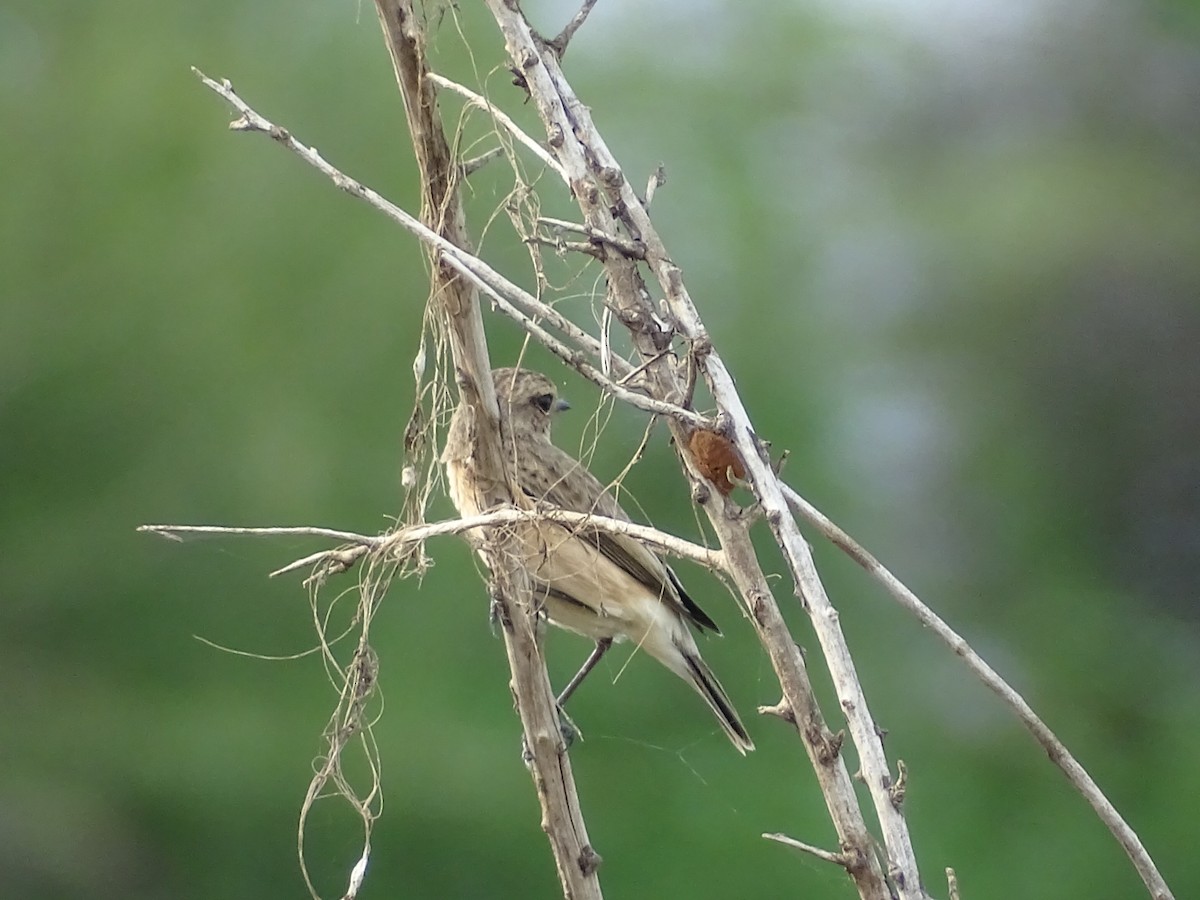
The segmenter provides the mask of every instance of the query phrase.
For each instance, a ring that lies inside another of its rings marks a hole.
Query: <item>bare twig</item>
[[[597,0],[584,0],[582,6],[564,28],[549,44],[555,51],[560,58],[564,55],[570,42],[574,35],[583,24]]]
[[[1087,772],[1020,694],[1014,689],[955,631],[870,553],[843,530],[790,487],[785,485],[782,491],[793,510],[857,563],[899,603],[949,647],[986,686],[1010,708],[1072,785],[1079,791],[1122,847],[1155,899],[1171,897],[1169,889],[1141,841]]]
[[[504,312],[527,328],[530,334],[578,370],[582,375],[626,402],[647,412],[677,418],[693,427],[711,427],[711,422],[693,411],[626,389],[607,378],[583,359],[577,351],[568,348],[534,323],[530,317],[513,311],[516,306],[522,307],[534,316],[544,318],[593,353],[601,353],[601,345],[551,307],[509,281],[475,255],[448,241],[405,211],[327,162],[315,149],[300,142],[288,130],[276,125],[256,111],[236,94],[228,80],[219,82],[194,69],[204,84],[230,102],[241,115],[231,126],[236,130],[258,132],[270,136],[331,179],[337,186],[374,207],[404,227],[441,254],[444,261],[469,276],[475,285],[501,304]],[[632,368],[623,361],[622,372]]]
[[[569,231],[585,235],[594,243],[605,243],[623,253],[631,259],[645,259],[645,249],[640,242],[626,239],[619,236],[603,232],[589,225],[570,222],[565,220],[549,217],[538,217],[537,222],[562,231]]]
[[[459,167],[461,173],[464,177],[468,177],[485,166],[490,161],[502,155],[504,151],[502,147],[494,147],[484,153],[470,159],[464,160]]]
[[[850,773],[841,750],[843,735],[830,732],[807,673],[806,662],[771,594],[771,588],[757,560],[745,517],[729,514],[730,501],[724,497],[719,508],[715,497],[708,497],[706,507],[718,507],[721,512],[708,511],[727,557],[729,574],[746,604],[750,617],[780,683],[783,699],[776,705],[759,711],[790,723],[804,746],[846,859],[845,867],[863,900],[893,900],[876,853],[876,842],[866,825]]]
[[[183,535],[233,535],[278,537],[283,536],[304,536],[319,537],[351,543],[371,545],[379,538],[369,538],[356,533],[314,526],[280,526],[258,527],[199,525],[173,525],[145,524],[136,528],[138,532],[157,534],[164,537],[181,540]]]
[[[831,852],[797,840],[781,833],[764,833],[762,837],[785,845],[804,852],[824,861],[843,867],[847,866],[847,860],[844,854]]]
[[[535,234],[524,239],[526,243],[541,246],[552,248],[559,253],[573,252],[582,254],[598,260],[602,259],[603,255],[594,242],[574,241],[569,241],[559,237],[547,237],[539,234]]]
[[[678,267],[673,264],[641,204],[594,126],[587,108],[575,96],[561,70],[557,56],[538,41],[519,8],[500,0],[487,0],[505,38],[510,57],[521,74],[550,137],[548,143],[570,177],[572,191],[588,225],[612,234],[624,223],[627,232],[647,244],[647,263],[656,276],[679,333],[690,343],[742,455],[759,463],[758,450],[749,419],[687,296]],[[730,515],[722,503],[705,505],[730,561],[732,575],[755,622],[797,721],[814,724],[811,733],[797,726],[819,779],[843,847],[854,854],[855,863],[847,868],[862,897],[889,896],[841,757],[823,760],[821,733],[826,731],[802,662],[758,565],[743,522]],[[849,719],[889,852],[889,873],[901,898],[924,898],[906,826],[886,793],[891,780],[874,727],[828,601],[808,601],[806,608],[822,607],[813,617],[827,655],[837,655],[830,663],[845,715]],[[611,301],[644,358],[661,353],[666,344],[636,265],[618,252],[604,259]],[[808,567],[781,519],[790,519],[777,487],[766,483],[760,462],[753,482],[763,504],[774,510],[772,526],[793,568],[798,588],[807,596],[820,588],[809,559]],[[686,396],[672,371],[660,364],[649,368],[657,393],[664,397]],[[685,437],[678,422],[670,422],[679,447]]]
[[[359,545],[350,547],[328,549],[303,557],[269,573],[269,577],[274,578],[307,567],[313,567],[314,571],[304,582],[305,586],[321,583],[330,576],[345,572],[352,568],[362,556],[366,554],[369,548],[365,546]]]
[[[686,559],[715,571],[723,572],[727,568],[724,551],[707,548],[649,526],[589,513],[582,513],[546,506],[531,509],[502,508],[475,516],[405,527],[377,535],[369,535],[312,526],[277,527],[258,527],[157,524],[142,525],[136,530],[173,538],[189,535],[256,536],[260,537],[303,536],[330,538],[380,553],[395,553],[401,548],[433,537],[459,534],[477,529],[509,524],[548,521],[574,529],[586,528],[631,537],[670,555]]]
[[[518,141],[533,153],[540,161],[553,170],[566,182],[566,176],[560,165],[544,147],[527,134],[506,114],[491,103],[488,99],[464,86],[436,73],[429,73],[429,80],[441,87],[456,93],[465,98],[470,104],[488,112],[498,124],[506,130]]]
[[[956,872],[953,868],[947,867],[945,873],[947,878],[948,892],[949,900],[961,900]]]
[[[655,194],[658,188],[666,184],[666,171],[664,166],[660,163],[655,169],[649,178],[643,202],[645,208],[648,212]]]

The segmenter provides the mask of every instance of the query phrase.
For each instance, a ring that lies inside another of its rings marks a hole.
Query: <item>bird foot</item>
[[[576,740],[583,741],[583,733],[560,705],[558,709],[558,715],[560,735],[563,741],[564,749],[570,749],[574,744]]]
[[[583,732],[567,714],[563,708],[559,706],[558,713],[559,732],[562,742],[562,751],[569,750],[577,740],[584,741]],[[522,761],[526,768],[532,770],[533,755],[526,738],[523,734],[521,740],[521,755]]]

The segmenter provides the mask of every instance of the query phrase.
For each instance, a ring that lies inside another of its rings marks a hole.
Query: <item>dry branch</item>
[[[485,97],[445,77],[431,72],[428,77],[436,85],[459,94],[472,105],[487,112],[497,124],[502,127],[546,165],[565,179],[565,174],[555,159],[537,142],[527,134],[506,114],[495,106]]]
[[[197,525],[149,524],[140,526],[136,530],[178,540],[188,535],[282,537],[308,536],[332,539],[371,551],[383,557],[396,554],[409,545],[439,536],[460,534],[482,528],[536,521],[549,521],[575,529],[583,527],[631,537],[670,555],[688,560],[716,572],[724,572],[727,568],[724,551],[704,547],[652,527],[591,513],[581,513],[548,506],[536,509],[501,508],[476,516],[403,527],[376,536],[312,526],[270,526],[260,527]]]
[[[813,623],[858,752],[863,776],[870,791],[889,856],[888,873],[899,896],[924,897],[911,841],[898,799],[903,786],[892,778],[878,731],[869,713],[835,609],[830,603],[815,568],[809,548],[789,510],[789,499],[759,442],[727,370],[709,340],[683,282],[682,275],[659,238],[643,206],[595,128],[588,108],[578,101],[561,71],[558,48],[540,39],[529,26],[519,8],[499,0],[487,1],[503,32],[510,55],[526,84],[547,130],[548,142],[568,174],[572,191],[585,215],[585,228],[612,235],[620,225],[645,251],[644,259],[659,283],[676,332],[692,347],[692,357],[704,375],[730,436],[744,459],[758,501],[793,574],[798,595]],[[1020,698],[1003,685],[1018,702],[1011,705],[1117,837],[1155,898],[1170,897],[1170,892],[1141,843],[1099,791],[1094,783]],[[627,314],[626,323],[647,323],[646,291],[627,254],[604,257],[610,285],[610,301]],[[634,328],[635,342],[645,357],[661,350],[661,339]],[[679,387],[669,369],[657,367],[658,385],[664,397],[676,397]],[[737,575],[737,560],[711,504],[707,508]],[[985,664],[977,670],[998,693],[997,677]],[[963,656],[962,640],[950,644]],[[766,595],[763,606],[774,607],[774,599]]]
[[[501,626],[512,676],[511,686],[522,725],[527,762],[542,810],[542,826],[549,839],[564,896],[585,900],[598,900],[602,896],[596,872],[600,859],[589,842],[569,759],[559,729],[557,706],[541,652],[528,575],[516,562],[516,556],[504,551],[506,532],[500,528],[484,528],[481,549],[489,563],[493,601]],[[459,170],[444,134],[426,56],[426,37],[420,12],[407,0],[377,0],[376,7],[404,103],[410,134],[421,173],[422,221],[455,251],[471,250],[456,177]],[[438,262],[438,252],[430,247],[432,294],[448,333],[461,399],[475,423],[472,457],[480,481],[477,502],[481,510],[511,504],[514,496],[499,429],[499,414],[479,304],[474,286]]]
[[[881,745],[836,622],[807,555],[807,544],[797,547],[792,535],[798,537],[770,468],[763,461],[749,418],[686,293],[682,279],[636,195],[596,129],[587,108],[575,97],[561,70],[557,53],[535,34],[519,9],[500,0],[488,0],[516,68],[520,71],[548,134],[547,142],[567,173],[586,225],[608,235],[622,230],[646,246],[646,263],[663,290],[675,333],[664,333],[636,264],[618,252],[607,253],[604,261],[609,287],[609,304],[629,329],[637,349],[646,357],[658,356],[678,333],[689,348],[692,361],[700,367],[752,477],[754,489],[785,552],[821,640],[845,714],[858,747],[863,774],[873,797],[888,853],[888,874],[902,900],[924,897],[906,825],[887,794],[891,781]],[[704,506],[732,565],[732,574],[797,717],[813,723],[811,730],[798,729],[822,786],[841,844],[858,864],[848,870],[862,897],[888,897],[870,837],[840,755],[826,760],[827,734],[800,658],[755,557],[744,520],[724,504],[709,501]],[[673,401],[688,394],[665,360],[647,369],[657,396]],[[686,436],[677,422],[670,423],[678,446],[686,445]]]
[[[843,530],[786,484],[783,491],[790,506],[825,537],[857,563],[899,603],[950,648],[968,667],[1017,717],[1046,752],[1048,757],[1082,795],[1122,847],[1155,900],[1170,900],[1171,892],[1137,835],[1104,794],[1094,780],[1020,694],[1014,689],[955,631],[871,554]]]
[[[863,898],[925,898],[902,809],[904,770],[893,778],[833,606],[826,595],[792,511],[817,527],[942,639],[1011,707],[1115,834],[1156,900],[1169,900],[1171,893],[1141,843],[1083,769],[1029,707],[968,645],[852,539],[777,478],[726,369],[704,328],[677,269],[645,211],[662,174],[651,177],[644,202],[637,196],[597,131],[587,108],[575,97],[559,65],[564,49],[592,6],[591,0],[553,42],[537,36],[512,0],[486,0],[505,38],[510,56],[546,128],[546,148],[523,132],[488,100],[427,70],[420,22],[407,2],[376,0],[405,104],[423,178],[422,222],[329,165],[320,155],[250,109],[225,83],[203,80],[239,110],[233,129],[265,132],[330,177],[339,187],[375,206],[425,242],[433,264],[434,302],[445,316],[462,396],[481,426],[478,454],[496,473],[489,508],[511,503],[476,289],[491,297],[496,307],[600,388],[641,409],[666,416],[679,448],[692,428],[714,429],[731,439],[746,467],[750,486],[792,573],[795,590],[818,636],[879,822],[887,863],[880,865],[841,752],[841,735],[830,732],[812,694],[803,657],[793,643],[749,541],[749,520],[730,500],[710,490],[685,452],[680,455],[723,548],[714,552],[641,526],[550,510],[499,509],[482,518],[423,524],[372,538],[323,528],[302,531],[384,555],[430,536],[481,526],[495,528],[524,516],[557,517],[566,524],[623,530],[660,548],[726,571],[736,585],[781,683],[784,699],[763,711],[791,721],[806,748],[838,834],[840,851],[825,851],[780,835],[765,835],[845,867]],[[435,82],[482,108],[568,184],[584,216],[581,224],[546,219],[535,223],[587,236],[583,249],[602,262],[609,285],[605,312],[626,325],[643,362],[636,366],[612,354],[608,346],[490,268],[470,250],[456,186],[463,167],[450,153],[437,112]],[[594,853],[588,844],[534,628],[528,617],[526,575],[505,565],[503,553],[492,552],[493,585],[502,609],[514,687],[543,814],[566,897],[599,897]],[[703,377],[719,409],[716,423],[689,408],[695,374]],[[280,571],[310,562],[354,563],[356,549],[321,551]],[[663,294],[661,311],[652,303],[638,263],[642,260]],[[161,533],[209,530],[201,527],[146,526]],[[228,529],[226,533],[284,533],[276,529]],[[681,349],[685,372],[672,365]]]

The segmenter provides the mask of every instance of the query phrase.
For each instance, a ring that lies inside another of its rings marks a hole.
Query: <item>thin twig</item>
[[[537,223],[547,225],[553,228],[585,235],[593,242],[607,244],[623,253],[631,259],[645,259],[645,247],[638,241],[629,240],[600,230],[589,225],[569,221],[551,217],[537,217]]]
[[[947,878],[948,892],[949,900],[961,900],[956,872],[953,868],[947,866],[945,873]]]
[[[462,85],[436,73],[430,73],[429,80],[441,87],[460,95],[472,105],[489,113],[497,123],[510,133],[513,137],[532,152],[540,161],[553,170],[566,182],[566,176],[561,166],[545,148],[522,130],[507,114],[497,108],[486,98]]]
[[[563,254],[570,252],[580,253],[597,260],[603,260],[603,252],[594,242],[574,241],[568,241],[561,238],[551,238],[535,234],[523,239],[525,243],[554,249],[556,253]]]
[[[192,68],[203,83],[228,101],[240,114],[230,128],[267,134],[331,179],[337,186],[379,210],[441,253],[446,261],[469,276],[474,282],[500,304],[503,311],[522,324],[534,337],[596,384],[628,403],[651,413],[673,417],[693,428],[710,428],[712,423],[695,412],[628,390],[607,378],[570,349],[542,329],[527,315],[518,314],[513,307],[520,305],[533,316],[544,318],[590,352],[599,355],[602,351],[600,343],[548,305],[522,290],[476,256],[443,238],[405,211],[326,161],[315,149],[297,140],[289,130],[279,127],[256,111],[237,94],[228,80],[217,81]],[[632,367],[622,359],[619,367],[622,375]]]
[[[876,558],[831,520],[786,484],[782,489],[791,508],[858,564],[898,602],[953,651],[982,682],[1010,709],[1044,749],[1051,760],[1089,804],[1122,847],[1155,898],[1170,897],[1169,889],[1137,835],[1067,748],[1021,696],[955,631]]]
[[[301,142],[288,130],[276,125],[256,111],[236,93],[227,78],[218,82],[193,67],[193,71],[205,85],[229,102],[239,114],[230,127],[235,130],[262,133],[272,138],[330,179],[335,185],[352,196],[365,202],[412,233],[427,245],[467,267],[479,280],[488,285],[491,295],[499,294],[534,315],[541,316],[585,347],[590,352],[599,353],[599,343],[556,311],[511,282],[476,255],[465,250],[431,229],[415,217],[329,163],[316,149]]]
[[[848,862],[844,854],[832,852],[797,840],[781,833],[763,833],[762,837],[785,845],[804,852],[824,861],[829,862],[844,868]]]
[[[373,545],[379,540],[356,533],[314,526],[280,526],[258,527],[195,525],[172,525],[146,524],[137,527],[138,532],[153,533],[172,539],[181,540],[183,535],[234,535],[278,537],[283,536],[306,536],[327,538],[349,543]]]
[[[584,23],[597,0],[584,0],[583,5],[563,29],[549,44],[555,51],[560,59],[564,55],[573,36]]]
[[[236,94],[228,80],[217,81],[193,68],[204,84],[227,100],[240,114],[233,124],[237,130],[257,132],[268,135],[324,174],[343,190],[377,209],[441,253],[447,262],[466,274],[493,299],[511,305],[503,310],[522,324],[534,325],[531,334],[558,355],[579,356],[532,323],[530,316],[542,317],[592,353],[600,354],[600,343],[548,305],[515,285],[478,257],[451,243],[402,209],[327,162],[315,149],[300,142],[287,130],[276,125],[256,111]],[[587,378],[628,403],[649,412],[678,418],[693,427],[711,427],[711,422],[697,413],[625,389],[605,378],[595,369],[580,359],[572,363]],[[523,316],[509,311],[517,305],[529,312]],[[633,367],[622,361],[621,374]]]
[[[368,535],[313,526],[269,527],[158,524],[142,525],[136,530],[173,538],[189,535],[253,536],[258,537],[302,536],[330,538],[385,553],[395,552],[402,547],[434,537],[459,534],[476,529],[494,526],[546,521],[574,529],[585,528],[631,537],[670,555],[688,560],[715,571],[725,571],[726,563],[723,551],[702,546],[652,527],[591,513],[576,512],[541,505],[533,509],[502,508],[475,516],[405,527],[378,535]]]
[[[504,153],[504,149],[500,147],[494,147],[489,150],[477,156],[462,162],[459,167],[461,172],[464,177],[468,177],[485,166],[490,161],[500,156]]]
[[[228,80],[216,81],[193,67],[202,82],[229,102],[240,114],[230,128],[267,134],[325,175],[344,191],[374,207],[441,253],[444,260],[470,277],[473,282],[501,305],[504,312],[527,328],[531,334],[559,356],[571,362],[585,377],[626,402],[648,412],[670,416],[685,422],[691,427],[711,427],[711,423],[697,413],[647,397],[617,385],[534,323],[530,316],[544,318],[587,351],[598,356],[602,351],[600,343],[552,307],[515,285],[477,256],[464,250],[430,229],[410,214],[329,163],[313,148],[300,142],[286,129],[279,127],[256,111],[237,94]],[[621,375],[633,368],[622,359],[618,368]],[[517,305],[527,311],[525,316],[514,311]]]
[[[651,205],[657,189],[666,183],[666,171],[664,166],[660,163],[655,169],[649,178],[643,202],[644,208],[648,211]]]
[[[302,568],[313,567],[316,572],[304,581],[305,586],[323,581],[330,576],[347,571],[355,565],[359,559],[369,551],[369,547],[358,545],[348,548],[332,548],[308,555],[270,572],[268,577],[275,578]]]

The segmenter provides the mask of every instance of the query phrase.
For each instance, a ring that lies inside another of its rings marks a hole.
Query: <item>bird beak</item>
[[[559,398],[555,404],[554,409],[559,412],[565,411],[571,409],[570,403],[564,399]]]

